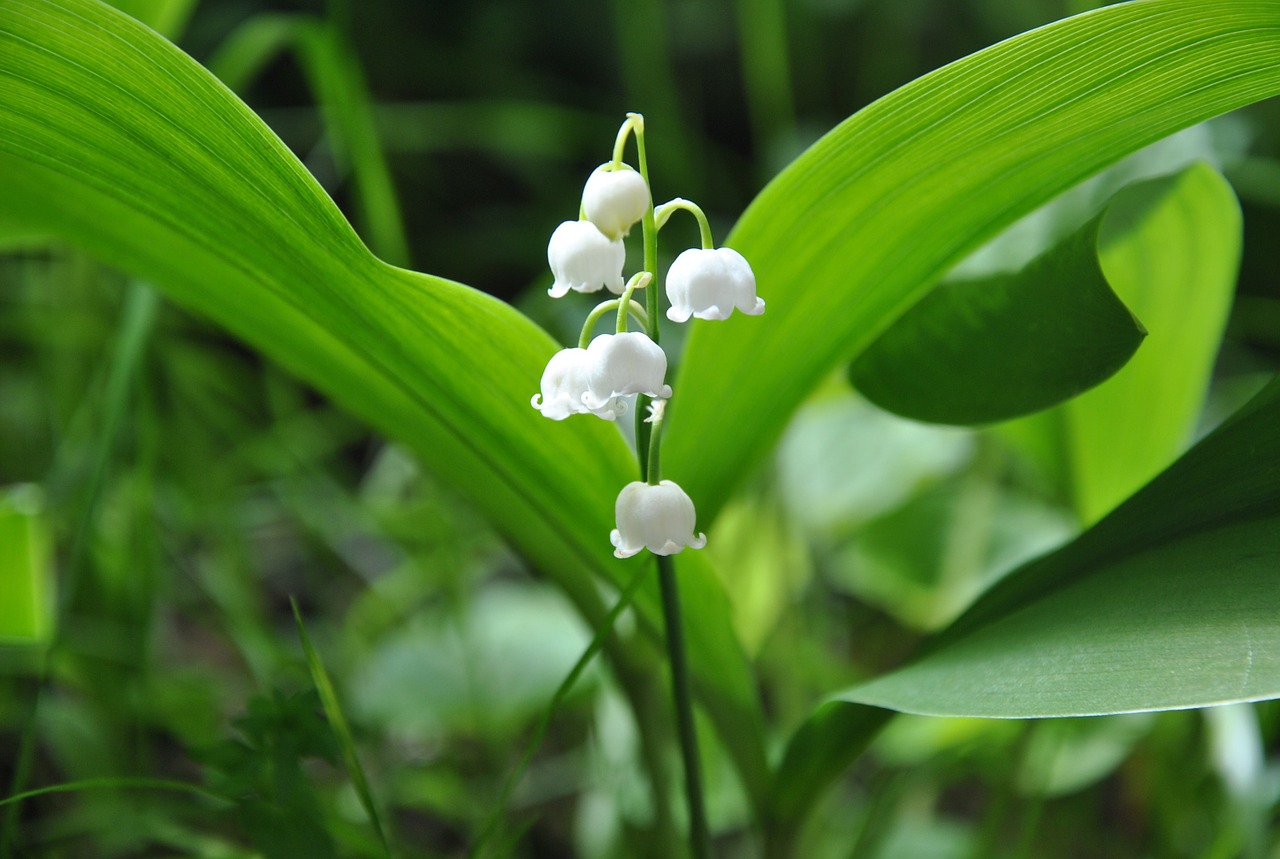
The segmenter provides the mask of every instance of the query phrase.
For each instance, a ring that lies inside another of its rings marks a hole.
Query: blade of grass
[[[54,588],[52,538],[44,503],[44,494],[37,485],[18,485],[0,490],[0,642],[7,644],[41,645],[47,641],[53,629]]]
[[[332,22],[308,22],[298,30],[297,49],[311,87],[318,98],[340,167],[349,170],[354,180],[359,216],[373,251],[384,260],[395,265],[408,266],[411,262],[411,253],[395,188],[379,137],[370,93],[351,46]]]
[[[104,777],[76,781],[29,790],[0,799],[0,806],[13,806],[28,799],[51,794],[79,792],[89,790],[116,790],[121,789],[152,790],[187,793],[213,799],[231,805],[236,804],[233,798],[201,786],[185,782],[164,779],[127,777]]]
[[[295,599],[291,595],[290,603],[309,671],[338,745],[346,772],[368,817],[386,856],[391,857],[393,853],[374,801],[365,772],[356,750],[353,736],[331,680],[310,639]]]

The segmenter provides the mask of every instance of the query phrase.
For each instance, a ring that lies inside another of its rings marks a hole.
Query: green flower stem
[[[702,209],[696,204],[683,198],[675,198],[657,207],[655,214],[656,226],[659,231],[676,210],[685,210],[694,215],[699,225],[702,246],[703,250],[715,248],[708,219]]]
[[[691,852],[694,859],[710,859],[710,838],[702,792],[700,762],[694,720],[693,703],[686,657],[681,612],[673,562],[669,556],[656,556],[660,580],[668,654],[671,666],[672,691],[685,774]],[[655,343],[659,343],[659,285],[657,279],[657,223],[652,200],[642,220],[644,251],[644,271],[653,273],[653,280],[647,285],[647,334]],[[662,421],[646,422],[645,417],[650,398],[642,395],[637,398],[636,415],[636,441],[641,473],[649,484],[660,482],[659,449]],[[650,189],[643,116],[628,113],[628,119],[619,133],[619,141],[624,142],[627,130],[634,131],[637,146],[639,172]],[[620,162],[621,146],[615,145],[615,164]],[[709,228],[704,226],[704,240],[709,240]],[[705,216],[699,220],[705,225]]]
[[[636,274],[629,280],[621,297],[618,301],[617,312],[616,333],[621,334],[627,332],[627,317],[633,294],[637,289],[645,288],[653,279],[653,275],[648,270]]]
[[[650,190],[650,204],[642,220],[644,270],[653,273],[654,279],[647,288],[646,299],[646,309],[649,321],[645,331],[655,343],[660,343],[659,318],[660,307],[657,268],[657,230],[648,168],[644,121],[640,114],[628,114],[628,123],[634,122],[639,172]],[[637,397],[635,422],[637,451],[641,476],[647,478],[649,471],[648,460],[653,426],[644,420],[651,398],[642,394]]]
[[[660,482],[661,476],[659,451],[660,447],[662,417],[644,421],[651,428],[648,450],[647,468],[645,474],[646,482],[652,485],[656,485]],[[660,404],[663,409],[666,404]]]
[[[710,835],[703,802],[700,763],[694,719],[693,703],[687,664],[678,588],[671,556],[658,555],[657,560],[666,632],[666,641],[671,667],[672,690],[683,759],[689,819],[689,837],[693,859],[711,859]]]
[[[644,120],[642,114],[628,113],[625,121],[618,131],[613,150],[611,169],[616,171],[621,166],[626,142],[629,135],[634,132],[638,141],[643,134],[644,126]]]
[[[620,299],[612,299],[600,304],[592,310],[586,319],[581,331],[577,347],[585,349],[589,344],[594,327],[602,317],[618,309],[622,303]],[[631,316],[643,327],[647,329],[648,325],[648,316],[643,306],[634,300],[629,300],[627,304]]]

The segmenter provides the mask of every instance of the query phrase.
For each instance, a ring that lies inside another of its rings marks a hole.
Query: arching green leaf
[[[1266,0],[1148,0],[1104,7],[1007,40],[914,81],[857,113],[824,137],[768,185],[743,216],[727,242],[750,259],[768,309],[764,317],[695,324],[675,387],[664,461],[667,471],[687,489],[704,516],[719,510],[740,475],[767,452],[799,402],[835,367],[853,359],[964,256],[1021,216],[1119,158],[1188,125],[1280,92],[1280,6]]]
[[[402,440],[443,480],[467,495],[529,559],[560,585],[592,624],[603,615],[597,577],[621,584],[639,560],[618,563],[608,542],[616,494],[634,475],[635,463],[617,428],[595,420],[546,421],[528,403],[556,343],[510,306],[453,282],[392,267],[372,256],[325,193],[275,135],[215,77],[155,33],[96,0],[10,0],[0,5],[0,220],[73,241],[112,264],[145,277],[176,302],[223,325],[387,435]],[[751,795],[759,798],[764,785],[764,753],[756,716],[758,705],[745,660],[732,632],[722,589],[705,564],[690,564],[684,576],[692,669],[704,695],[734,695],[736,700],[704,700],[713,719],[737,718],[722,731]],[[638,617],[655,636],[661,628],[656,580],[637,596]],[[618,645],[610,654],[631,670],[654,662],[644,649]]]

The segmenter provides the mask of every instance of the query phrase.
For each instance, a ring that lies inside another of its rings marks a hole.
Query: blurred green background
[[[237,802],[163,789],[95,786],[0,807],[0,857],[382,856],[315,695],[288,604],[294,596],[344,705],[385,821],[403,856],[465,856],[557,685],[591,637],[565,601],[409,457],[219,330],[160,299],[148,286],[39,236],[4,236],[0,264],[0,794],[93,778],[159,778],[203,785]],[[896,86],[993,42],[1095,5],[1079,0],[673,0],[291,3],[141,0],[126,5],[220,75],[293,148],[383,258],[466,283],[515,303],[566,342],[592,302],[548,302],[545,241],[556,224],[575,215],[583,179],[608,152],[625,111],[645,113],[655,196],[699,201],[721,237],[768,178],[831,126]],[[775,456],[717,523],[711,554],[728,571],[739,630],[756,665],[772,735],[780,741],[827,693],[897,663],[923,634],[944,624],[992,577],[1077,531],[1071,512],[995,434],[920,426],[884,415],[834,381],[799,414]],[[1272,825],[1280,780],[1273,755],[1280,709],[1272,706],[1036,723],[899,718],[815,815],[804,856],[1280,857]],[[663,818],[640,772],[636,727],[609,673],[595,669],[560,714],[506,816],[516,856],[650,856]],[[1245,207],[1245,263],[1207,423],[1280,360],[1280,296],[1274,247],[1280,199],[1276,104],[1264,104],[1195,132],[1182,143],[1225,169]],[[722,856],[757,855],[748,808],[715,744],[706,742],[710,806]]]

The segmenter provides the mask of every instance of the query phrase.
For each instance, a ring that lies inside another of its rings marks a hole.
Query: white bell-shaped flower
[[[548,418],[559,421],[573,414],[594,414],[602,419],[613,420],[626,412],[626,403],[621,398],[613,397],[606,398],[594,407],[589,407],[583,400],[587,392],[591,359],[586,348],[569,348],[556,353],[550,360],[542,376],[540,386],[542,392],[531,397],[531,405]]]
[[[561,297],[571,290],[583,293],[594,293],[605,287],[615,294],[621,294],[625,288],[622,273],[625,261],[625,248],[621,239],[609,239],[591,221],[567,221],[560,224],[553,233],[548,245],[548,261],[555,279],[548,293],[553,298]]]
[[[676,483],[663,479],[657,486],[641,482],[632,482],[622,489],[616,501],[616,529],[612,530],[610,537],[617,558],[627,558],[646,548],[655,554],[668,555],[679,553],[686,547],[700,549],[706,545],[706,534],[694,534],[696,515],[694,506],[688,495]]]
[[[617,239],[628,234],[631,227],[641,219],[649,208],[651,200],[649,188],[643,177],[636,171],[624,165],[620,170],[608,170],[604,167],[597,168],[589,177],[584,187],[582,202],[583,210],[587,219],[598,227],[601,232],[611,239]]]
[[[666,279],[666,290],[671,306],[667,312],[668,319],[680,323],[686,322],[691,316],[708,320],[723,320],[729,318],[735,308],[748,315],[761,315],[765,309],[765,302],[757,297],[755,277],[746,259],[733,249],[723,247],[715,249],[689,249],[681,253],[671,265]]]
[[[666,353],[651,339],[640,331],[598,336],[588,345],[586,368],[586,391],[582,396],[583,404],[592,412],[607,407],[608,402],[622,396],[641,393],[653,397],[670,398],[673,392],[664,382],[667,364]]]

